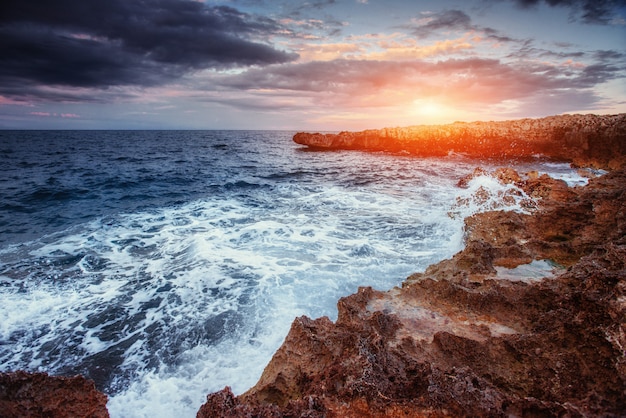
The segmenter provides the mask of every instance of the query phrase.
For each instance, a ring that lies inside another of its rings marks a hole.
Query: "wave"
[[[108,393],[111,416],[158,416],[194,415],[207,394],[232,384],[234,392],[242,392],[256,382],[296,316],[337,318],[336,301],[365,285],[384,290],[399,284],[406,276],[455,253],[462,247],[463,217],[496,203],[507,190],[485,177],[476,179],[467,190],[456,187],[458,179],[472,171],[475,163],[453,158],[423,160],[383,154],[345,153],[321,154],[299,153],[282,145],[290,142],[290,133],[246,133],[248,140],[198,132],[186,139],[187,152],[198,157],[197,161],[172,165],[149,162],[128,172],[109,170],[89,178],[89,193],[37,208],[34,213],[21,216],[12,208],[6,208],[8,229],[27,223],[32,235],[23,231],[20,241],[0,248],[0,370],[18,369],[87,375]],[[223,158],[203,155],[199,148],[224,143],[228,140],[228,149],[218,149]],[[492,198],[482,203],[472,198],[482,187]],[[56,190],[69,190],[67,178],[57,176]],[[169,145],[173,134],[164,133],[162,147],[182,148]],[[548,168],[575,178],[567,166]],[[149,137],[143,147],[153,148],[155,138]],[[98,171],[90,162],[83,172]],[[59,224],[50,231],[48,224],[56,219]],[[250,153],[241,152],[243,145],[254,150]],[[33,192],[32,185],[16,184]],[[468,200],[469,204],[459,204],[457,197]],[[205,135],[215,141],[202,144]]]

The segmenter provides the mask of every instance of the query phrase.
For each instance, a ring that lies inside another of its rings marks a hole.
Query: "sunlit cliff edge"
[[[457,122],[445,125],[425,125],[354,132],[341,132],[337,134],[311,133],[299,132],[292,138],[296,143],[319,149],[353,149],[398,152],[405,152],[422,156],[444,156],[450,153],[459,153],[478,158],[507,158],[530,157],[538,154],[565,161],[571,161],[576,164],[601,168],[617,167],[623,164],[626,151],[626,114],[606,115],[568,115],[552,116],[539,119],[524,119],[494,122]]]

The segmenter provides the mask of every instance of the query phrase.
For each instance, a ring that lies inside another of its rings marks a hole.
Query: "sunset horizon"
[[[482,0],[460,3],[451,0],[422,2],[361,0],[298,2],[234,0],[230,1],[204,1],[178,0],[97,4],[90,8],[75,0],[48,3],[32,0],[25,2],[11,1],[0,7],[1,47],[4,63],[0,73],[0,129],[205,129],[360,130],[399,126],[448,124],[457,121],[497,121],[567,114],[614,114],[626,112],[626,7],[619,0],[594,1]]]
[[[626,401],[626,0],[3,0],[0,13],[0,416],[34,415],[133,418],[483,416],[623,416]]]

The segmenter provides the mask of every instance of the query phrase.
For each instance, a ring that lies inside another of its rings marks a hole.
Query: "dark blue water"
[[[474,161],[459,156],[431,159],[381,153],[342,152],[312,152],[291,142],[292,131],[0,131],[0,370],[39,370],[57,374],[84,374],[110,395],[109,406],[112,416],[193,416],[208,393],[230,385],[238,393],[253,385],[284,338],[293,319],[300,315],[336,317],[335,301],[365,284],[384,290],[400,283],[407,276],[462,249],[463,217],[480,210],[518,206],[524,196],[486,176],[476,179],[469,189],[459,189],[455,183],[479,164],[488,169],[499,164]],[[537,169],[577,182],[569,167],[537,161],[517,166],[520,171]]]
[[[214,131],[74,131],[22,132],[0,131],[0,244],[14,243],[30,239],[99,217],[157,207],[181,204],[198,197],[231,191],[240,186],[245,188],[245,178],[251,174],[260,178],[273,175],[287,178],[305,173],[288,169],[284,172],[280,171],[280,158],[284,151],[268,144],[267,134],[239,132],[233,141],[233,133]],[[258,162],[259,151],[266,153],[262,159],[270,164],[277,162],[276,170],[269,170]],[[290,134],[279,133],[288,145]]]

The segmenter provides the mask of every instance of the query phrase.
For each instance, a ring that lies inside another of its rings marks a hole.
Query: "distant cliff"
[[[615,168],[624,164],[626,160],[626,113],[615,115],[568,115],[554,116],[538,119],[525,119],[495,122],[457,122],[446,125],[426,125],[355,132],[342,132],[338,134],[304,133],[297,133],[293,139],[296,143],[322,149],[350,149],[397,152],[406,152],[422,156],[443,156],[453,152],[479,158],[521,158],[540,155],[559,160],[569,161],[582,166],[594,166],[598,168]]]

